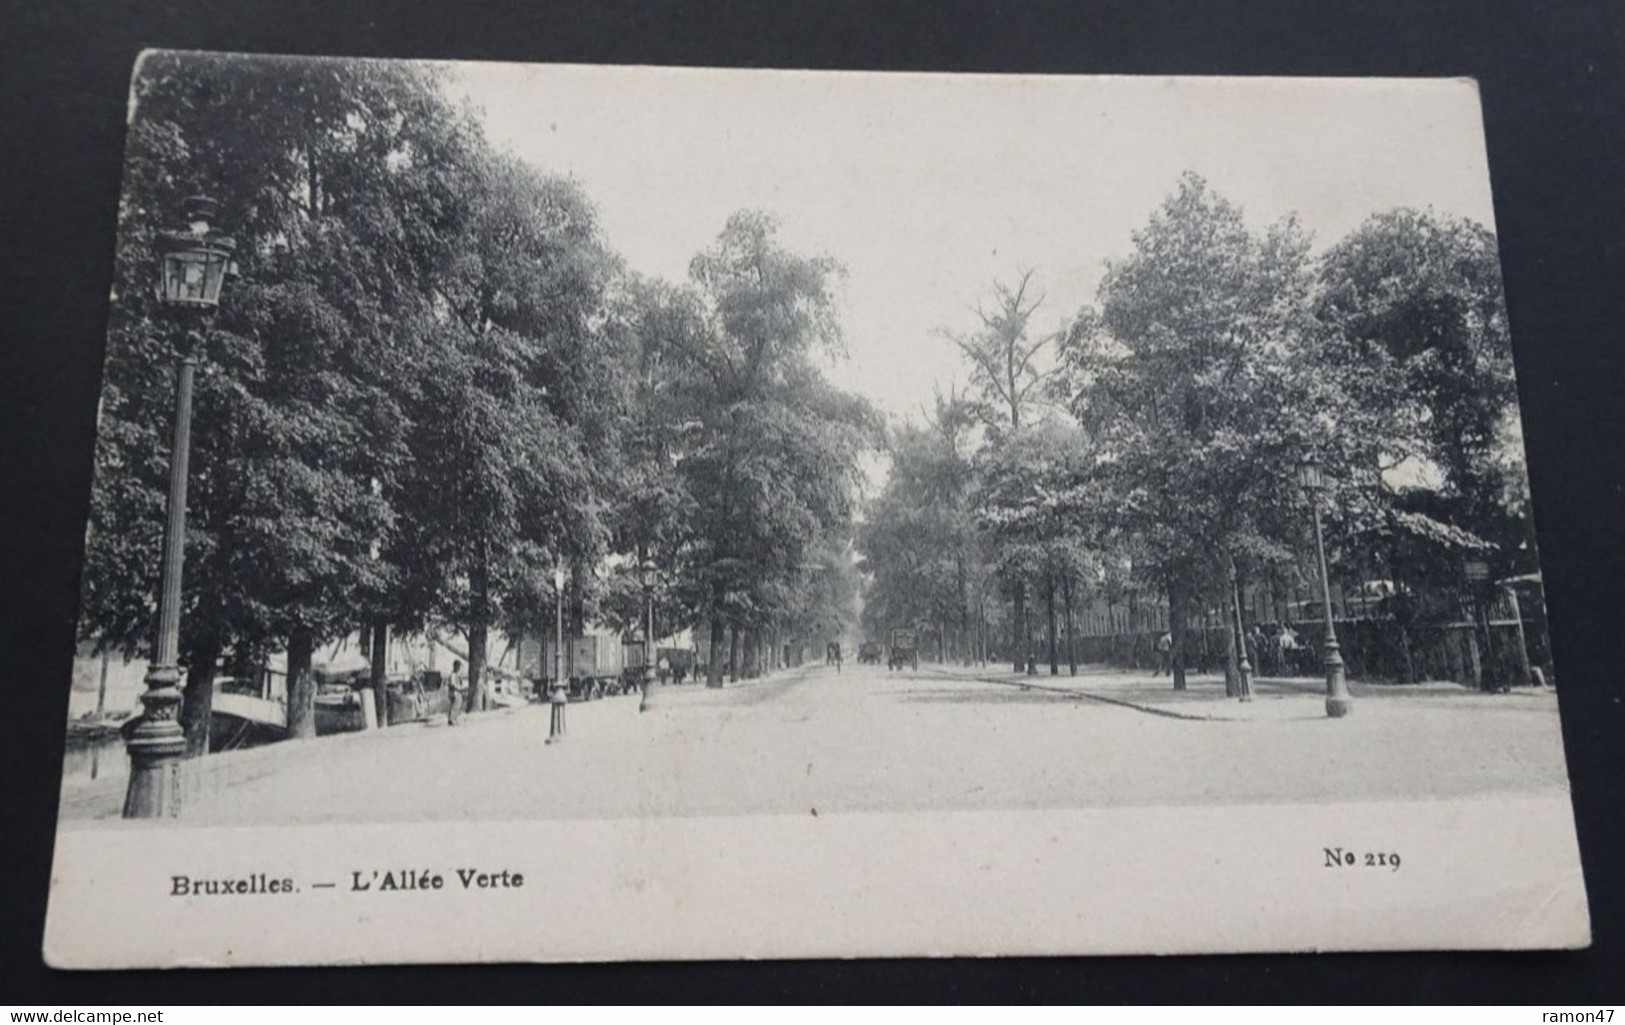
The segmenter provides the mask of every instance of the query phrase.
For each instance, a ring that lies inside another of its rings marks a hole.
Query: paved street
[[[721,689],[663,688],[656,709],[640,715],[635,697],[571,705],[568,742],[546,746],[547,712],[540,706],[470,717],[456,729],[437,724],[280,745],[214,757],[241,760],[243,780],[194,802],[188,820],[222,824],[844,812],[1427,798],[1549,790],[1565,785],[1556,704],[1551,694],[1482,695],[1458,689],[1356,688],[1356,714],[1341,721],[1325,719],[1312,681],[1261,684],[1261,698],[1247,706],[1224,700],[1219,682],[1199,677],[1187,695],[1172,695],[1165,680],[1104,670],[1068,677],[1015,678],[1006,667],[899,672],[848,665],[841,674],[819,665]],[[117,815],[118,787],[80,792],[64,804],[65,819]],[[1021,683],[1081,689],[1094,698],[1020,687]],[[1248,715],[1235,721],[1175,717],[1194,715]],[[1166,704],[1135,706],[1160,695]]]

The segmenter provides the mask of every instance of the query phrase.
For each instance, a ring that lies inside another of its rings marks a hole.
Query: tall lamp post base
[[[181,803],[180,768],[186,747],[185,734],[177,719],[181,698],[178,668],[171,666],[152,666],[145,679],[146,690],[141,699],[145,709],[126,746],[132,764],[122,813],[124,818],[171,818],[179,816]]]
[[[658,650],[655,631],[654,606],[654,588],[657,568],[652,559],[645,557],[639,566],[645,604],[645,615],[643,649],[643,665],[641,675],[639,713],[650,711],[654,703],[654,692],[657,682],[657,669]]]
[[[1344,664],[1336,635],[1330,592],[1329,573],[1319,507],[1314,498],[1325,489],[1317,458],[1307,457],[1299,467],[1299,482],[1310,499],[1313,515],[1314,535],[1323,602],[1325,631],[1323,664],[1327,677],[1326,712],[1329,718],[1344,718],[1352,712],[1353,702],[1346,685]]]
[[[657,681],[655,672],[651,669],[646,669],[641,680],[639,709],[640,713],[651,710],[654,706],[654,691]]]
[[[1343,661],[1334,646],[1326,661],[1325,666],[1327,676],[1326,713],[1329,718],[1343,718],[1353,711],[1353,700],[1346,686]]]
[[[551,691],[549,696],[550,714],[549,734],[544,743],[549,745],[563,742],[566,734],[566,719],[568,699],[566,688],[556,685]]]

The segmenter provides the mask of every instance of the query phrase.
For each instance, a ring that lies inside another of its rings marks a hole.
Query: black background
[[[1100,1002],[1484,1002],[1592,1005],[1620,1000],[1625,950],[1624,870],[1625,682],[1621,680],[1622,464],[1620,338],[1625,282],[1620,245],[1625,4],[1614,3],[1262,2],[1208,3],[794,2],[293,2],[256,4],[186,0],[158,3],[0,0],[0,409],[4,529],[0,531],[0,816],[5,835],[0,874],[0,1002],[164,1004],[232,1002],[1024,1000]],[[128,74],[143,46],[366,56],[984,72],[1468,76],[1480,81],[1535,502],[1596,946],[1580,953],[1311,955],[1181,958],[984,960],[96,973],[52,972],[40,958],[80,563],[114,230]]]

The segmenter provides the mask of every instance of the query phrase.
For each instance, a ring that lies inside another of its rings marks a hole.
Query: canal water
[[[144,660],[124,660],[116,655],[104,661],[100,656],[81,655],[75,659],[72,684],[69,692],[68,715],[70,720],[95,714],[99,706],[106,713],[134,712],[138,707],[147,665]],[[63,770],[63,787],[71,788],[109,780],[127,780],[129,767],[121,736],[115,735],[89,744],[69,743],[65,752]]]
[[[71,744],[67,749],[64,757],[63,778],[63,788],[70,788],[108,780],[126,780],[129,772],[129,761],[121,738],[115,735],[111,738],[86,745]]]
[[[140,659],[126,660],[115,654],[105,658],[82,648],[75,660],[68,704],[68,719],[77,719],[98,713],[137,713],[148,663]],[[63,787],[72,788],[128,778],[129,766],[122,738],[117,735],[89,744],[69,744],[64,756]],[[389,650],[391,672],[404,672],[419,666],[436,667],[436,645],[424,639],[394,637]],[[318,662],[364,666],[358,636],[351,635],[318,654]],[[493,661],[510,650],[505,637],[494,633],[490,645]],[[272,669],[285,669],[284,656],[273,656]],[[438,657],[445,660],[447,653],[441,652]]]

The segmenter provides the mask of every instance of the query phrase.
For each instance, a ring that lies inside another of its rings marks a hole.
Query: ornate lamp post
[[[553,665],[548,696],[550,709],[550,728],[546,743],[550,744],[563,741],[565,735],[567,702],[568,698],[564,677],[564,667],[562,595],[565,576],[562,565],[554,569],[553,579],[555,594],[555,641]]]
[[[1346,687],[1344,663],[1334,628],[1329,588],[1329,576],[1320,515],[1320,495],[1328,490],[1318,457],[1310,453],[1300,462],[1297,472],[1299,486],[1304,491],[1312,510],[1325,618],[1324,665],[1327,681],[1325,708],[1328,716],[1334,718],[1346,716],[1352,711],[1352,699]]]
[[[645,627],[644,663],[642,675],[639,712],[648,711],[653,705],[655,688],[657,681],[655,661],[654,608],[654,582],[657,568],[652,559],[646,559],[640,565],[640,575],[645,597],[646,620]]]
[[[562,594],[566,575],[562,567],[556,567],[553,574],[556,612],[555,623],[555,638],[554,663],[552,677],[553,686],[557,687],[562,680],[564,667],[563,636]]]
[[[1252,698],[1252,678],[1254,670],[1247,649],[1247,634],[1244,626],[1237,569],[1233,558],[1229,564],[1229,586],[1232,609],[1230,618],[1234,620],[1234,635],[1237,648],[1237,696],[1241,702],[1250,702]]]
[[[185,734],[178,720],[181,699],[178,648],[181,582],[183,569],[192,394],[198,350],[202,344],[201,323],[186,325],[181,347],[154,654],[144,681],[143,713],[126,741],[131,767],[123,813],[124,818],[174,817],[180,811],[179,768],[185,749]],[[234,240],[213,230],[210,224],[219,205],[208,197],[194,196],[185,201],[187,228],[163,233],[158,238],[162,254],[160,298],[173,309],[195,311],[201,318],[216,309],[225,277],[233,271]]]

